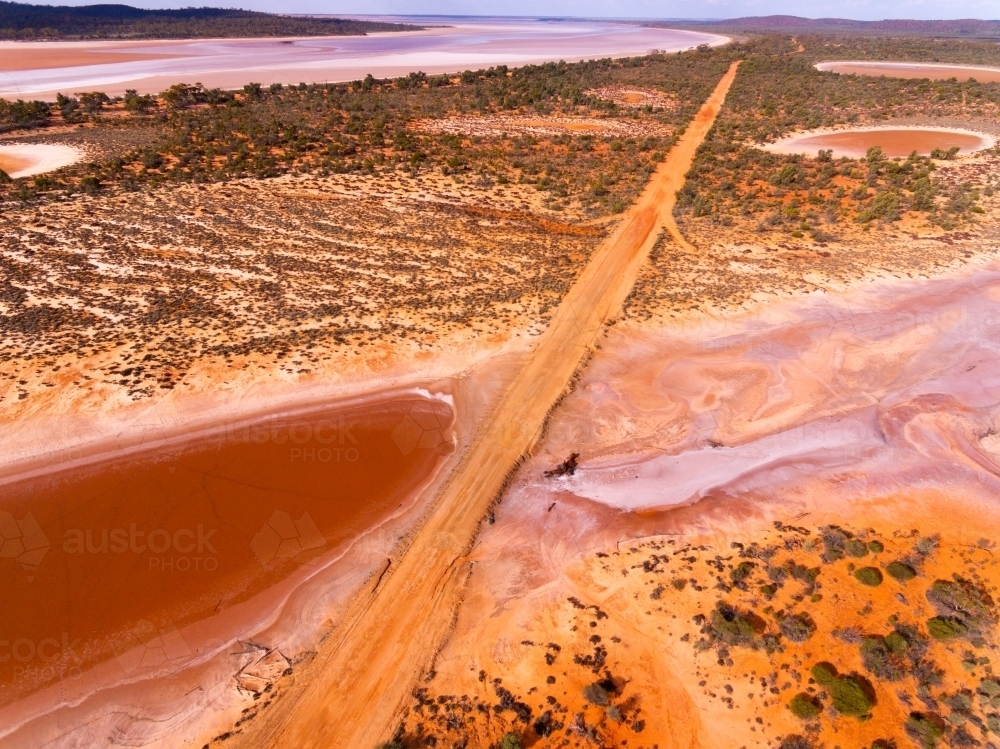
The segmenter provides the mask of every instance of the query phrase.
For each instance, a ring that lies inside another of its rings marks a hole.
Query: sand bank
[[[973,78],[982,83],[1000,82],[1000,68],[992,67],[927,63],[876,61],[833,61],[816,63],[817,70],[846,74],[917,79],[946,80],[954,77],[963,80]]]
[[[73,164],[85,157],[83,151],[72,146],[52,144],[0,144],[0,168],[13,178],[28,177],[56,170]]]
[[[200,82],[209,87],[238,88],[251,81],[263,84],[360,80],[370,73],[380,78],[402,76],[419,69],[431,75],[501,65],[521,65],[560,60],[572,61],[647,54],[650,49],[681,51],[703,44],[719,45],[729,41],[726,37],[682,30],[658,29],[599,21],[546,22],[533,20],[446,18],[441,21],[449,25],[415,32],[372,34],[367,36],[296,39],[235,39],[184,41],[52,43],[51,48],[81,54],[98,53],[109,56],[118,50],[133,57],[132,61],[0,71],[0,97],[54,98],[55,93],[100,90],[116,96],[129,87],[143,93],[157,93],[180,81]],[[25,44],[0,42],[0,50],[31,51],[40,56],[50,47],[42,43]]]
[[[165,59],[176,56],[165,53],[141,52],[132,51],[134,44],[108,42],[104,43],[93,42],[84,44],[76,43],[6,43],[0,44],[0,74],[18,71],[49,69],[125,63],[158,59]]]
[[[879,146],[888,157],[906,157],[914,151],[922,155],[928,155],[935,149],[947,150],[958,146],[962,155],[994,147],[998,141],[994,136],[969,130],[948,128],[912,126],[902,127],[883,126],[845,129],[818,130],[794,134],[767,145],[763,148],[774,153],[815,155],[819,150],[832,150],[834,157],[861,158],[871,146]]]

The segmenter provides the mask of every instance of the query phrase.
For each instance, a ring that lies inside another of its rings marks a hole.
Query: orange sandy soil
[[[0,46],[0,72],[44,69],[122,63],[142,60],[165,59],[179,56],[170,54],[133,52],[126,49],[109,49],[105,51],[98,49],[76,49],[62,45],[58,47],[41,47],[36,45]]]
[[[841,497],[834,509],[815,496],[756,498],[756,502],[710,501],[684,510],[619,518],[572,501],[559,503],[563,541],[570,526],[594,544],[587,553],[546,545],[544,532],[533,532],[514,518],[506,518],[476,559],[486,570],[476,573],[452,642],[436,658],[434,676],[419,691],[399,731],[407,745],[422,745],[433,735],[439,746],[486,746],[513,730],[527,746],[770,747],[786,736],[801,733],[826,746],[869,746],[878,739],[910,745],[903,726],[911,712],[934,713],[955,733],[960,725],[986,741],[985,716],[993,708],[975,694],[981,679],[993,676],[992,635],[985,647],[973,647],[965,638],[928,642],[925,659],[943,672],[930,691],[936,702],[931,708],[920,700],[911,665],[899,680],[881,680],[866,670],[859,651],[859,636],[888,635],[896,623],[915,625],[926,639],[926,621],[936,613],[924,595],[932,582],[958,575],[981,588],[996,622],[995,596],[1000,578],[993,542],[1000,526],[982,511],[990,504],[988,496],[913,490],[888,495]],[[711,616],[718,600],[758,615],[756,637],[780,633],[780,616],[806,613],[817,628],[804,642],[780,637],[777,651],[768,655],[758,638],[752,647],[710,643],[695,616]],[[858,673],[870,683],[875,698],[870,720],[838,715],[808,670],[821,660],[834,664],[840,674]],[[901,584],[887,575],[875,589],[861,584],[851,574],[852,565],[884,568],[889,562],[910,557],[919,538],[934,535],[938,547],[917,565],[917,578]],[[884,552],[823,562],[820,527],[836,524],[862,541],[882,541]],[[820,569],[815,587],[788,577],[770,599],[760,589],[770,581],[765,572],[791,563]],[[530,545],[517,537],[529,534],[553,564],[569,553],[560,575],[543,586],[533,577]],[[826,707],[818,719],[806,721],[793,716],[786,705],[800,691],[818,697]],[[939,700],[964,689],[974,696],[969,711],[952,710]],[[586,699],[583,688],[602,681],[608,693],[605,706]],[[736,587],[732,572],[741,561],[753,564],[753,573]],[[509,543],[506,561],[488,560],[485,556]],[[614,545],[601,542],[616,534],[625,540]]]

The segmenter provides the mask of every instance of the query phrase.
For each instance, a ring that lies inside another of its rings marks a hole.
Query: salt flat
[[[520,65],[562,60],[568,61],[647,54],[650,49],[682,51],[704,44],[717,45],[728,41],[723,36],[679,30],[648,28],[602,21],[478,20],[442,18],[434,22],[448,25],[412,32],[298,39],[245,39],[131,42],[0,42],[0,97],[54,98],[56,93],[101,90],[116,96],[131,88],[143,93],[159,92],[180,81],[202,83],[209,87],[238,88],[251,81],[263,84],[360,80],[370,73],[378,78],[404,76],[417,69],[432,74],[500,65]],[[53,54],[67,55],[71,50],[87,63],[53,68],[46,60]],[[122,62],[93,63],[93,51],[112,57],[113,52],[128,53]],[[8,67],[4,58],[15,50],[21,53],[19,65]],[[35,55],[38,63],[29,68],[22,58]]]

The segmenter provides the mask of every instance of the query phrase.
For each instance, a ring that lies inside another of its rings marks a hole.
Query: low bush
[[[610,695],[607,689],[597,682],[584,687],[583,694],[585,700],[590,703],[598,706],[607,707],[610,703]]]
[[[934,617],[928,620],[927,625],[928,630],[931,636],[938,640],[945,640],[966,635],[969,631],[968,628],[960,619],[947,617]]]
[[[730,572],[730,577],[734,583],[739,583],[743,581],[751,575],[756,565],[754,563],[747,561],[743,561]]]
[[[804,720],[810,720],[820,715],[822,711],[822,707],[816,699],[806,693],[799,693],[789,702],[788,707],[791,712],[797,717]]]
[[[507,732],[502,738],[500,744],[500,749],[522,749],[521,737],[516,732]]]
[[[884,546],[881,541],[873,540],[867,543],[867,547],[870,552],[874,554],[880,553],[884,550]]]
[[[902,635],[893,632],[892,648],[889,644],[888,638],[870,636],[864,638],[860,647],[860,651],[865,669],[878,678],[890,681],[898,681],[908,674],[908,665],[905,659],[894,649],[901,647],[904,653],[906,649],[906,642]]]
[[[785,737],[780,743],[778,749],[814,749],[814,743],[807,738],[797,734],[793,734]]]
[[[804,642],[810,638],[817,628],[815,623],[807,614],[801,613],[783,617],[779,623],[779,628],[782,634],[792,642]]]
[[[868,555],[869,549],[865,543],[856,539],[851,539],[844,544],[844,551],[850,556],[857,558],[862,558]]]
[[[936,580],[926,594],[926,599],[934,605],[938,615],[928,622],[928,628],[936,639],[945,639],[956,636],[980,637],[983,631],[992,627],[996,622],[993,600],[984,589],[967,580],[956,576],[953,581]]]
[[[758,632],[764,629],[763,622],[751,612],[744,612],[719,600],[709,622],[705,626],[702,631],[713,639],[728,645],[756,648],[760,646],[758,639]]]
[[[906,582],[916,577],[916,571],[909,565],[899,561],[894,561],[886,566],[886,571],[889,576],[900,582]]]
[[[874,567],[859,567],[854,573],[855,578],[861,583],[868,586],[875,587],[881,584],[883,580],[882,572]]]
[[[905,723],[906,733],[925,749],[933,749],[944,735],[944,723],[937,715],[912,712]]]
[[[863,716],[869,713],[874,704],[871,688],[861,679],[855,676],[843,676],[835,679],[829,688],[832,704],[840,714],[852,716]]]
[[[835,668],[830,664],[825,662],[821,662],[814,665],[811,670],[811,675],[816,682],[822,686],[828,686],[833,683],[837,676]]]

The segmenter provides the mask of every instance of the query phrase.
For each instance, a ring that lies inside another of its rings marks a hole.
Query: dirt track
[[[247,747],[277,746],[298,749],[309,747],[367,749],[390,735],[400,710],[418,679],[433,667],[433,656],[447,636],[460,601],[468,568],[465,555],[491,505],[522,458],[535,447],[550,411],[562,396],[605,322],[618,313],[662,227],[685,249],[694,250],[681,236],[671,215],[676,195],[697,149],[711,126],[735,77],[738,62],[733,64],[612,235],[599,247],[554,316],[552,323],[487,420],[406,551],[395,559],[376,587],[356,596],[340,628],[324,643],[315,661],[296,674],[297,684],[266,715],[245,726],[236,744]]]

